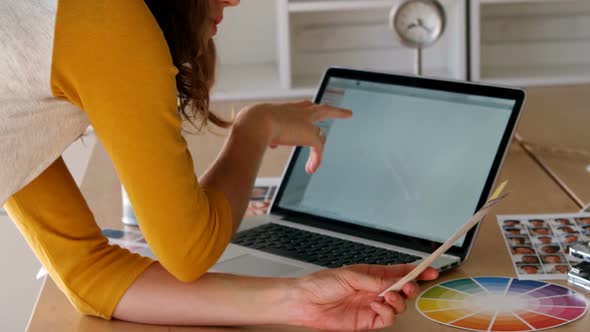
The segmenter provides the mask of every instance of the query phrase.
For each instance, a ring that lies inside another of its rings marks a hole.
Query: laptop
[[[397,264],[418,263],[435,250],[470,218],[487,200],[510,143],[525,97],[524,90],[463,82],[336,68],[330,68],[325,72],[314,101],[354,110],[353,118],[344,120],[328,120],[317,123],[323,130],[327,138],[322,164],[315,174],[309,175],[304,171],[310,148],[302,147],[294,148],[268,215],[245,219],[226,250],[211,271],[261,276],[300,276],[325,268],[333,268],[354,264]],[[468,258],[476,237],[476,226],[432,265],[442,272],[458,266]]]

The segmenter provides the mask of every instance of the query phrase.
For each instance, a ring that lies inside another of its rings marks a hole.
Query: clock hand
[[[414,23],[409,24],[406,29],[406,30],[410,30],[410,29],[419,27],[419,25],[417,25],[417,24],[413,22]]]
[[[423,21],[421,20],[423,19],[417,19],[418,25],[420,27],[427,31],[428,33],[432,33],[432,28],[430,28],[424,25]]]

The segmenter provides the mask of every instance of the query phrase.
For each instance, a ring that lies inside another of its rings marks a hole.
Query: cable
[[[547,164],[532,151],[533,149],[529,143],[523,140],[521,136],[517,133],[515,133],[515,139],[524,150],[549,176],[579,207],[584,208],[585,204],[567,185]]]

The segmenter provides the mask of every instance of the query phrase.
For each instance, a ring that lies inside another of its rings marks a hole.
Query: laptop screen
[[[308,175],[305,171],[305,165],[310,149],[304,148],[294,155],[288,175],[284,180],[282,193],[274,204],[280,208],[436,242],[444,242],[475,212],[515,106],[515,100],[385,83],[335,77],[330,77],[323,90],[320,102],[353,110],[353,119],[319,122],[327,137],[322,164],[316,174]],[[462,246],[464,238],[455,245]]]

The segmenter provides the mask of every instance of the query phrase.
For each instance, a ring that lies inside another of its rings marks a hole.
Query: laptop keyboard
[[[377,264],[388,265],[409,263],[420,259],[420,257],[337,238],[317,233],[302,230],[273,223],[270,223],[237,233],[233,239],[232,243],[265,252],[325,267],[332,268],[355,264]]]

